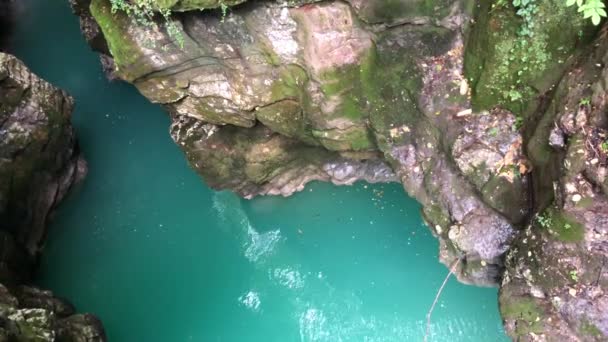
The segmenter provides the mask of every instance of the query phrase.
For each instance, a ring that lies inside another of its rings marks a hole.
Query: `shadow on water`
[[[130,85],[106,81],[97,58],[80,35],[77,18],[71,15],[67,0],[24,0],[11,48],[34,72],[72,94],[77,102],[73,120],[90,171],[86,180],[62,205],[53,221],[41,265],[39,283],[68,298],[81,310],[95,312],[104,322],[111,341],[420,341],[423,335],[425,315],[447,271],[437,260],[437,242],[421,222],[418,204],[404,194],[399,185],[364,185],[339,188],[317,182],[289,199],[269,197],[245,201],[228,192],[215,192],[207,188],[188,166],[183,155],[168,135],[169,120],[160,108],[149,103]],[[451,279],[434,313],[433,341],[505,341],[496,302],[496,290],[467,287]]]

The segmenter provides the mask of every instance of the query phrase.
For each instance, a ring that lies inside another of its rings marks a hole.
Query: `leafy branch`
[[[607,13],[605,9],[605,5],[602,0],[566,0],[566,6],[571,6],[575,4],[577,5],[579,13],[583,13],[584,18],[591,18],[593,25],[598,25],[601,21],[601,17],[607,17]]]

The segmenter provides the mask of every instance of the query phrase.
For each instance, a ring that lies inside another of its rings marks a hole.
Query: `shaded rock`
[[[34,257],[27,252],[15,239],[9,232],[0,230],[0,282],[13,286],[31,279],[32,272],[34,264]]]
[[[452,155],[461,173],[480,191],[485,202],[498,211],[515,224],[522,224],[528,213],[529,194],[527,193],[529,172],[531,167],[524,154],[522,136],[515,128],[516,118],[512,113],[502,110],[494,110],[489,113],[483,113],[466,117],[462,133],[457,137],[452,146]]]
[[[13,24],[15,16],[15,0],[0,0],[0,51],[6,51],[6,49],[10,43],[10,35],[13,28]]]
[[[0,53],[0,282],[8,286],[0,285],[0,341],[106,341],[100,322],[91,316],[74,315],[74,308],[68,303],[55,297],[51,292],[28,286],[18,285],[28,282],[46,235],[46,224],[53,209],[66,194],[70,187],[82,178],[86,172],[86,164],[79,154],[77,143],[70,121],[73,101],[66,93],[54,87],[30,72],[23,63],[11,55]]]
[[[57,324],[57,336],[59,341],[82,342],[102,342],[106,341],[105,333],[101,321],[95,316],[88,314],[75,314],[59,320]]]
[[[76,141],[70,120],[73,103],[68,95],[32,74],[22,63],[13,56],[0,53],[0,230],[9,231],[30,255],[36,255],[44,238],[46,222],[52,210],[72,185],[82,177],[86,170],[86,163],[80,158]]]
[[[507,269],[500,292],[501,311],[509,334],[515,339],[522,341],[605,341],[608,337],[608,272],[608,200],[605,186],[606,151],[601,145],[607,138],[605,87],[608,78],[608,41],[603,33],[594,47],[568,73],[560,83],[552,102],[542,117],[528,145],[529,155],[535,168],[535,192],[538,199],[539,211],[528,228],[518,238],[508,256]],[[556,148],[551,137],[557,129],[563,134],[564,148]]]
[[[175,117],[171,130],[172,137],[184,150],[193,167],[204,177],[209,185],[216,188],[229,188],[248,198],[258,195],[280,195],[287,196],[303,189],[305,184],[313,180],[330,181],[339,185],[351,184],[358,180],[364,180],[371,183],[380,182],[389,182],[397,180],[392,170],[378,155],[370,154],[345,157],[318,147],[303,145],[296,140],[280,135],[261,125],[248,129],[226,126],[218,126],[204,123],[186,116]]]
[[[0,283],[0,338],[4,338],[4,341],[38,341],[42,342],[61,341],[96,342],[102,342],[106,340],[105,333],[99,321],[91,315],[74,314],[70,304],[53,296],[51,292],[29,287],[23,287],[12,294],[10,290]]]

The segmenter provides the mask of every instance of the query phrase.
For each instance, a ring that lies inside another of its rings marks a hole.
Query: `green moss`
[[[312,145],[318,144],[312,135],[303,114],[302,109],[298,102],[291,100],[282,100],[256,110],[256,118],[263,124],[275,132],[290,137],[299,139],[299,140]]]
[[[565,7],[565,1],[557,0],[536,0],[537,12],[530,18],[531,22],[524,22],[510,2],[501,2],[497,0],[482,2],[476,12],[476,22],[471,31],[465,55],[465,73],[472,87],[473,94],[472,103],[476,111],[487,109],[499,105],[519,114],[527,114],[536,104],[536,97],[549,89],[561,76],[566,68],[569,57],[573,55],[578,46],[589,42],[594,29],[587,21],[576,15],[575,9]],[[530,33],[522,36],[521,28],[523,24],[528,26]]]
[[[183,11],[198,10],[218,8],[222,6],[233,6],[244,2],[247,0],[153,0],[152,4],[154,8],[159,10],[168,9],[174,11]],[[135,0],[139,2],[149,1],[147,0]]]
[[[600,330],[594,324],[590,322],[586,319],[583,319],[579,328],[579,332],[582,336],[586,336],[594,338],[599,338],[604,337],[604,336]]]
[[[570,177],[574,176],[580,173],[585,169],[586,165],[586,155],[584,151],[586,150],[585,142],[585,138],[582,133],[579,133],[570,138],[568,146],[564,163],[566,170],[566,175]]]
[[[565,242],[570,242],[575,243],[583,240],[584,236],[584,226],[578,222],[573,218],[554,207],[550,207],[541,215],[546,223],[541,224],[541,228],[546,229],[550,234],[550,235],[559,240]]]
[[[103,33],[118,70],[119,75],[127,81],[132,81],[139,76],[146,73],[149,68],[145,63],[141,63],[142,52],[137,42],[129,35],[128,31],[129,25],[137,25],[124,13],[120,12],[112,13],[111,6],[108,0],[92,0],[90,7],[91,13],[99,25]]]
[[[450,5],[454,2],[450,0],[366,0],[359,10],[360,14],[365,21],[371,23],[391,23],[404,18],[409,18],[430,17],[433,19],[439,20],[449,14]]]
[[[374,141],[366,127],[354,126],[347,129],[341,130],[337,129],[333,130],[313,130],[312,135],[320,141],[323,146],[330,150],[337,151],[343,151],[352,150],[356,151],[367,150],[372,150],[376,148]]]
[[[286,99],[293,99],[302,102],[303,98],[305,95],[303,89],[308,81],[308,77],[304,69],[296,65],[289,65],[281,68],[280,67],[278,79],[274,81],[271,87],[272,101],[278,101]]]
[[[335,117],[342,117],[347,118],[355,122],[360,122],[367,118],[369,113],[371,104],[378,102],[378,95],[379,73],[380,69],[377,58],[375,48],[371,48],[365,55],[361,57],[359,64],[354,64],[324,72],[321,76],[321,88],[326,98],[338,97],[342,100],[340,105],[335,111]]]
[[[543,310],[539,307],[533,298],[527,297],[517,297],[511,296],[508,298],[504,298],[501,295],[500,310],[502,317],[506,320],[515,320],[518,322],[514,332],[517,337],[526,335],[530,333],[542,333],[543,329],[543,324],[541,320],[544,314]]]
[[[433,227],[432,231],[436,231],[435,226],[440,226],[443,232],[447,232],[448,228],[451,223],[449,216],[444,213],[440,206],[436,205],[432,205],[424,207],[422,210],[423,216],[429,225],[429,226]]]
[[[583,197],[577,204],[576,202],[576,207],[583,208],[588,208],[592,206],[593,204],[593,199],[590,197]]]

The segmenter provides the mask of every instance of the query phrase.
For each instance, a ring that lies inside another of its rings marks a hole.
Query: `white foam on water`
[[[222,223],[220,226],[230,231],[235,231],[243,246],[245,258],[254,263],[260,261],[262,257],[270,254],[281,239],[280,229],[278,229],[262,233],[258,232],[251,223],[248,216],[242,207],[240,200],[235,194],[226,192],[219,192],[214,195],[213,202],[213,209],[217,212],[218,218]]]
[[[248,235],[248,240],[245,244],[246,249],[245,251],[245,255],[248,260],[255,263],[259,261],[261,257],[268,255],[273,251],[276,245],[281,239],[281,235],[279,229],[262,233],[257,232],[251,225],[248,225],[247,233]]]
[[[249,292],[243,295],[238,298],[239,302],[252,311],[257,312],[259,312],[261,303],[260,297],[258,293],[254,291],[249,291]]]
[[[271,279],[273,279],[283,286],[290,289],[302,289],[305,285],[305,276],[302,276],[300,272],[296,269],[291,268],[287,267],[288,268],[276,268],[271,271]]]
[[[299,318],[299,323],[300,341],[324,341],[331,337],[331,333],[327,329],[327,320],[324,314],[321,310],[314,308],[310,308],[302,313]],[[340,342],[341,340],[335,340]]]

